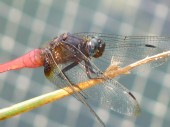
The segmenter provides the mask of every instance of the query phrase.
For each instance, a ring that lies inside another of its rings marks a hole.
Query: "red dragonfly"
[[[62,88],[68,86],[74,91],[74,96],[77,99],[85,105],[100,123],[101,126],[105,126],[100,117],[94,111],[89,104],[94,104],[92,105],[100,104],[103,108],[112,110],[130,116],[135,116],[140,113],[140,109],[136,99],[130,91],[118,82],[115,80],[105,76],[103,73],[109,66],[117,63],[122,66],[127,65],[141,59],[170,49],[170,45],[169,42],[170,38],[166,37],[150,36],[121,36],[108,34],[90,33],[79,33],[75,34],[65,33],[55,38],[51,41],[44,47],[33,50],[26,54],[14,60],[0,65],[0,71],[1,73],[6,71],[24,68],[34,68],[44,66],[44,71],[45,75],[50,81],[58,86],[58,88]],[[97,85],[89,89],[78,92],[74,90],[74,85],[92,78],[98,78],[98,77],[106,79],[105,82],[101,83],[103,85]],[[157,61],[150,64],[152,66],[156,66],[160,65],[166,61],[166,59],[162,59]]]

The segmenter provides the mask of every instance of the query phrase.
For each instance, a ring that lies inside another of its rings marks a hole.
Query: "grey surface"
[[[63,0],[43,0],[39,1],[29,0],[0,0],[0,63],[13,59],[21,55],[30,50],[41,46],[60,33],[67,32],[73,33],[78,32],[94,32],[113,33],[125,35],[159,35],[170,36],[170,12],[169,8],[170,2],[167,0],[115,0]],[[123,76],[119,81],[133,92],[141,106],[142,114],[136,118],[129,118],[114,112],[112,112],[96,107],[95,110],[101,117],[108,127],[160,127],[168,127],[170,123],[170,65],[168,62],[155,70],[148,71],[135,75]],[[68,97],[40,108],[4,121],[0,122],[0,127],[58,127],[97,127],[98,124],[84,106],[72,97]],[[37,69],[24,69],[17,71],[12,71],[0,74],[0,108],[6,107],[14,104],[55,90],[55,86],[46,80],[43,72],[43,68]]]

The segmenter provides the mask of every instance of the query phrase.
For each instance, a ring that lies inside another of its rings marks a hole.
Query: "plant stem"
[[[50,103],[70,95],[73,94],[72,88],[66,87],[65,88],[57,90],[53,92],[48,93],[34,98],[17,104],[11,106],[6,108],[0,109],[0,120],[4,120],[22,113],[27,112],[34,109],[44,105]],[[170,56],[170,51],[168,51],[149,57],[147,57],[143,59],[129,65],[123,68],[119,68],[118,66],[111,66],[109,67],[109,71],[104,72],[104,75],[109,76],[107,77],[113,78],[119,75],[128,73],[129,72],[133,69],[139,66],[147,63],[152,62],[159,59],[166,58]],[[85,89],[87,89],[104,81],[104,79],[100,78],[98,79],[91,79],[85,82],[79,83],[77,88],[76,86],[74,90],[79,91]],[[66,92],[67,91],[69,92]]]

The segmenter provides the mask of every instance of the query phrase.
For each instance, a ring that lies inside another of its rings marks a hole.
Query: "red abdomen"
[[[38,67],[43,66],[44,61],[44,57],[43,57],[41,49],[36,49],[34,50],[33,50],[22,56],[18,58],[3,64],[0,64],[0,73],[7,71],[12,70],[23,68],[34,68]]]

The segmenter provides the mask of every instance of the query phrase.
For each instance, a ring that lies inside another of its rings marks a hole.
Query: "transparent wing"
[[[102,67],[101,70],[104,71],[110,64],[113,65],[117,65],[117,64],[123,67],[141,59],[146,58],[144,57],[150,56],[166,51],[170,49],[170,37],[152,36],[124,36],[108,34],[88,33],[77,33],[76,36],[81,37],[92,37],[97,36],[106,43],[106,47],[104,52],[102,56],[98,59],[93,59],[93,63],[99,67],[103,66]],[[167,58],[163,58],[148,64],[146,64],[139,68],[150,67],[156,67],[162,64],[167,61]]]
[[[130,116],[137,116],[140,112],[140,108],[136,100],[136,99],[129,90],[124,87],[118,82],[113,79],[112,80],[108,80],[104,82],[89,89],[83,90],[83,91],[87,96],[86,102],[87,100],[87,102],[96,106],[97,105],[102,105],[100,106],[106,109],[110,109],[119,113],[124,114]]]
[[[126,115],[132,116],[136,116],[140,111],[139,105],[138,104],[134,96],[124,87],[116,81],[112,79],[112,80],[104,76],[100,70],[91,62],[89,58],[85,58],[88,59],[90,63],[89,68],[91,68],[96,71],[94,75],[97,79],[97,77],[104,78],[106,81],[102,83],[101,84],[86,90],[82,91],[80,94],[85,98],[87,102],[89,102],[94,105],[99,104],[101,104],[104,108],[113,110]],[[80,60],[80,58],[84,58],[85,57],[83,53],[77,49],[78,55],[74,54],[73,50],[70,50],[68,46],[66,47],[65,47],[68,54],[73,54],[71,55],[75,57],[74,59],[78,61],[82,61],[75,66],[69,69],[68,71],[64,72],[65,77],[62,77],[60,74],[62,70],[72,64],[75,61],[67,62],[69,63],[64,63],[61,65],[57,65],[57,68],[54,61],[53,61],[48,64],[50,65],[45,67],[45,70],[50,73],[46,73],[46,77],[55,84],[59,86],[61,88],[67,86],[68,86],[68,81],[63,78],[67,77],[72,84],[77,84],[81,82],[89,80],[88,79],[88,78],[85,67],[85,62]],[[79,56],[82,55],[82,57],[76,57]],[[46,56],[49,57],[51,56]]]

